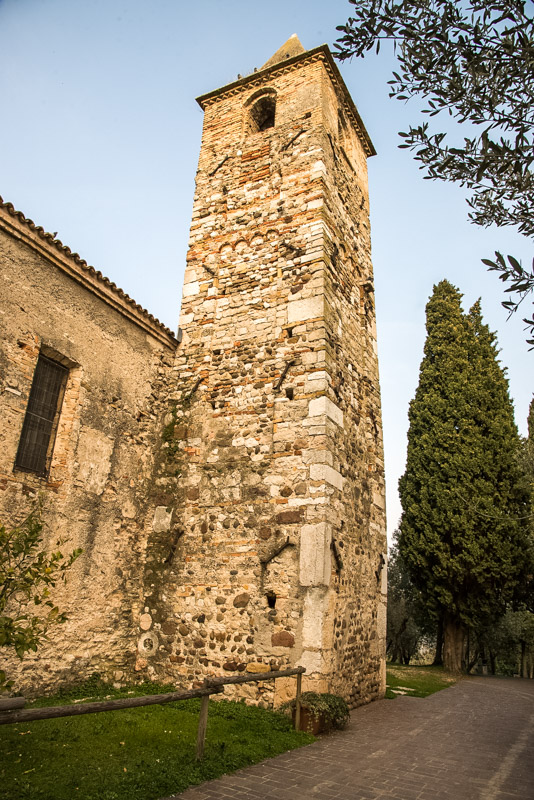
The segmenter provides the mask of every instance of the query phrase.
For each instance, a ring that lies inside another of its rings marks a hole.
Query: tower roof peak
[[[305,52],[305,49],[299,39],[297,34],[293,34],[274,54],[260,69],[260,71],[273,66],[276,64]]]

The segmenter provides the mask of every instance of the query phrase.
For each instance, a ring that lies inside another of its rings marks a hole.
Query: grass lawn
[[[418,697],[425,697],[453,685],[459,679],[445,672],[442,667],[424,666],[405,666],[397,664],[387,664],[386,698],[393,699],[400,694]]]
[[[195,700],[74,717],[0,726],[0,799],[9,800],[152,800],[184,790],[187,786],[211,779],[313,741],[313,736],[293,730],[288,717],[239,702],[210,701],[208,726],[204,760],[198,764],[195,760],[196,737],[200,700]],[[116,691],[95,679],[75,690],[38,701],[33,706],[57,705],[82,699],[93,700],[174,691],[174,687],[148,684]]]

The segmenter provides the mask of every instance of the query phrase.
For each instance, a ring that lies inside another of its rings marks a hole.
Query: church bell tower
[[[172,426],[176,426],[175,469],[180,487],[173,512],[181,527],[177,549],[164,590],[167,612],[180,622],[174,652],[163,672],[186,682],[233,672],[265,672],[302,664],[306,669],[304,688],[340,693],[354,706],[383,694],[385,670],[385,513],[383,460],[366,161],[375,151],[326,44],[306,52],[295,35],[260,69],[198,99],[204,119],[180,322],[184,337],[177,356]],[[275,699],[284,698],[283,683]]]

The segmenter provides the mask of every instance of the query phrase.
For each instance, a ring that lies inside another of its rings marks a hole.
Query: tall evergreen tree
[[[520,445],[505,375],[499,364],[494,336],[482,320],[478,302],[467,316],[462,312],[460,292],[445,280],[436,286],[427,306],[427,336],[416,395],[410,406],[406,472],[398,483],[403,511],[400,527],[399,551],[431,615],[437,620],[442,618],[444,639],[443,659],[446,669],[457,672],[461,670],[466,631],[502,614],[521,582],[528,545],[527,536],[528,490],[518,457]]]
[[[525,471],[530,485],[531,493],[531,502],[534,506],[534,397],[530,403],[527,421],[528,429],[528,435],[524,442],[524,453],[523,462]],[[531,531],[534,537],[534,515],[531,515]]]

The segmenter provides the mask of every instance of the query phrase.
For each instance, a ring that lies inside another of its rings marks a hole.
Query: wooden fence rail
[[[73,704],[32,709],[17,710],[0,713],[0,724],[6,724],[18,722],[24,722],[102,712],[167,703],[187,699],[202,697],[208,694],[222,692],[224,687],[210,689],[202,688],[186,691],[138,697],[124,698],[87,703]]]
[[[304,666],[292,669],[227,677],[223,676],[204,680],[204,687],[186,691],[102,701],[31,709],[23,709],[26,702],[25,698],[10,698],[0,699],[0,725],[72,716],[160,704],[195,698],[202,698],[197,735],[196,757],[199,761],[203,756],[208,717],[209,695],[222,693],[225,685],[230,685],[271,680],[281,677],[297,676],[296,697],[295,729],[299,730],[302,675],[305,671]]]
[[[225,676],[207,679],[203,682],[207,690],[220,691],[220,687],[227,685],[231,685],[268,680],[274,680],[280,677],[297,676],[296,698],[295,729],[299,730],[300,720],[301,690],[302,675],[305,671],[305,667],[298,667],[292,669],[262,673],[258,673],[226,677]],[[209,699],[209,693],[202,699],[197,736],[196,759],[201,760],[203,756],[207,726]]]

